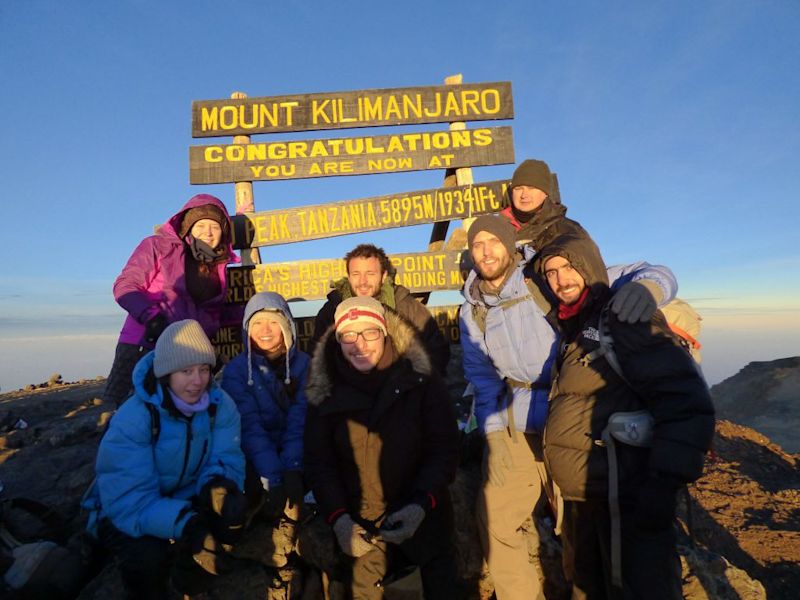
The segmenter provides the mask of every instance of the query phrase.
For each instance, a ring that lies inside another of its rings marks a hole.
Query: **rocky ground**
[[[704,477],[691,488],[693,523],[697,548],[691,548],[686,537],[683,541],[684,595],[688,598],[747,598],[794,599],[800,586],[800,455],[789,454],[752,429],[723,420],[718,423],[716,441]],[[77,503],[93,477],[93,460],[101,434],[113,412],[97,400],[102,390],[102,380],[61,385],[56,379],[49,385],[0,395],[0,479],[4,487],[3,498],[25,496],[53,505],[66,520],[69,533],[80,531],[84,522]],[[294,574],[294,597],[315,598],[322,598],[319,577],[296,570],[265,568],[261,563],[270,562],[271,550],[282,542],[256,533],[242,553],[241,567],[229,577],[224,591],[212,593],[214,599],[285,597],[287,590],[276,592],[273,587]],[[475,598],[489,598],[492,584],[482,567],[472,516],[472,504],[478,483],[477,447],[466,444],[464,462],[453,488],[457,512],[460,569]],[[564,597],[563,582],[559,576],[559,549],[557,541],[543,528],[541,542],[531,553],[540,555],[550,599]],[[317,521],[311,521],[301,537],[302,551],[315,564],[332,564],[337,560],[330,537]],[[119,597],[119,579],[113,567],[105,568],[81,593],[80,599]],[[414,591],[403,591],[415,581],[410,578],[393,589],[394,598],[416,597]],[[330,591],[331,597],[342,597],[335,583]],[[457,381],[451,386],[454,397],[462,387]],[[21,429],[20,418],[28,425]]]

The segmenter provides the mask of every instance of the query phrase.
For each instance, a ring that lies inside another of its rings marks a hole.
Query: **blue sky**
[[[61,371],[67,379],[107,374],[123,313],[113,302],[110,286],[135,245],[195,193],[213,192],[233,210],[233,185],[189,186],[187,146],[212,142],[191,139],[191,100],[227,98],[234,89],[256,96],[440,84],[446,76],[461,72],[466,82],[512,81],[516,116],[512,122],[517,159],[543,158],[558,172],[563,202],[594,236],[609,263],[643,259],[670,266],[679,278],[681,296],[692,301],[704,316],[704,366],[711,383],[733,374],[747,362],[800,354],[800,253],[797,248],[800,192],[800,4],[794,1],[548,2],[525,0],[500,3],[304,1],[65,1],[5,0],[0,6],[1,201],[8,244],[0,269],[0,386],[3,392]],[[436,187],[442,172],[429,172],[255,183],[256,208],[262,210]],[[292,246],[292,258],[338,257],[360,240],[377,241],[392,253],[424,250],[428,226]],[[512,165],[473,169],[477,182],[510,177]],[[264,262],[283,259],[286,250],[263,250]],[[366,129],[329,135],[364,135]]]

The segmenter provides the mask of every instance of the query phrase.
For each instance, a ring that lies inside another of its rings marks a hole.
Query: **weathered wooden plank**
[[[217,353],[228,360],[243,351],[244,347],[241,327],[232,325],[222,327],[211,341]],[[450,343],[460,343],[458,317],[459,305],[442,305],[444,306],[428,307],[443,334]],[[313,335],[315,316],[295,318],[297,327],[299,348],[305,351],[308,349],[310,339]]]
[[[232,217],[234,233],[233,245],[238,249],[275,245],[319,239],[364,232],[445,221],[498,212],[502,208],[508,182],[501,180],[447,188],[434,188],[366,198],[260,212]]]
[[[324,298],[331,290],[330,283],[348,275],[344,259],[309,260],[264,264],[253,266],[230,266],[227,271],[228,287],[227,303],[245,303],[256,293],[267,291],[276,292],[288,299],[297,300],[312,300]],[[388,257],[396,270],[395,282],[406,287],[413,293],[461,289],[470,264],[462,264],[462,252],[441,252],[432,252],[393,254]]]
[[[195,101],[192,105],[192,137],[207,137],[350,128],[411,124],[422,124],[459,121],[474,121],[510,119],[514,116],[511,82],[492,82],[455,85],[376,89],[233,99]]]
[[[242,181],[259,181],[356,175],[503,164],[515,162],[511,126],[453,131],[430,131],[350,138],[334,138],[242,144],[195,146],[189,147],[190,184],[206,184]]]

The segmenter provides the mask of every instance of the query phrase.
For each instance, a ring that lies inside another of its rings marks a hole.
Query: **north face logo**
[[[599,332],[596,328],[592,327],[588,327],[582,332],[582,336],[586,339],[592,340],[598,342],[599,342],[600,338]]]

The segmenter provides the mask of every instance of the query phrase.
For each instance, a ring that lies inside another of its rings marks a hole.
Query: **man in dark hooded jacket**
[[[515,228],[517,242],[531,245],[535,250],[541,249],[558,235],[569,233],[589,236],[578,222],[566,217],[567,209],[553,194],[554,178],[546,162],[535,159],[526,159],[515,169],[509,187],[510,205],[499,213]]]
[[[544,436],[544,459],[549,472],[561,490],[565,503],[563,530],[565,572],[573,583],[573,599],[613,597],[671,599],[681,598],[680,568],[673,525],[677,490],[702,475],[705,452],[709,449],[714,429],[714,411],[708,389],[693,360],[670,331],[660,310],[647,322],[625,323],[606,307],[614,294],[609,288],[605,265],[594,242],[590,238],[566,235],[558,237],[535,257],[533,266],[558,300],[551,317],[563,334],[550,396],[550,410]],[[612,414],[636,412],[652,423],[652,440],[646,445],[616,442],[605,431]],[[612,357],[600,341],[608,333],[613,341]],[[616,355],[623,378],[611,364]]]

